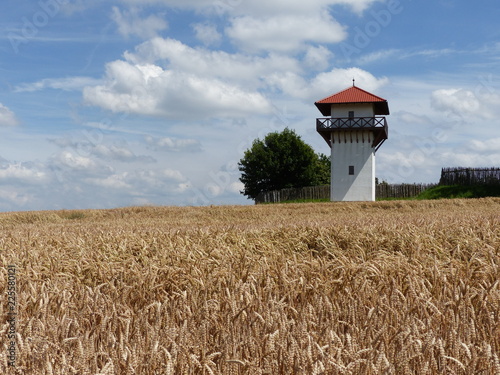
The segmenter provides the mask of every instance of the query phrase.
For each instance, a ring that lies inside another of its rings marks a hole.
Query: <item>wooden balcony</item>
[[[330,133],[341,131],[370,131],[374,133],[373,147],[377,150],[388,137],[388,125],[385,117],[355,117],[351,118],[318,118],[316,121],[317,130],[323,137],[331,148],[330,139]]]

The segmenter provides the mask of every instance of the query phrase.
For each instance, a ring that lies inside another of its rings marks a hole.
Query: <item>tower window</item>
[[[354,175],[354,166],[349,166],[349,175]]]
[[[348,113],[348,117],[351,119],[354,118],[354,111],[349,111]]]

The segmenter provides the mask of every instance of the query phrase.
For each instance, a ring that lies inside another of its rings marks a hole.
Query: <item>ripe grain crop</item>
[[[165,374],[252,374],[500,374],[500,198],[473,200],[403,201],[364,203],[330,203],[212,207],[140,207],[105,210],[0,213],[0,291],[3,299],[0,304],[0,374]],[[6,297],[8,265],[16,265],[17,287],[16,368],[8,368],[8,354]]]

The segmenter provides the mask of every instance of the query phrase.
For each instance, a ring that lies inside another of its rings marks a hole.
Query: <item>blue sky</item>
[[[500,166],[500,27],[500,6],[497,0],[468,1],[364,0],[98,0],[10,0],[3,2],[0,23],[0,211],[115,207],[147,204],[170,205],[251,204],[241,193],[237,163],[254,139],[263,137],[269,132],[292,128],[318,152],[330,153],[327,145],[315,130],[315,117],[321,117],[313,102],[350,86],[353,76],[358,86],[389,100],[389,139],[377,152],[377,177],[394,183],[437,182],[442,167],[459,166],[481,167]]]

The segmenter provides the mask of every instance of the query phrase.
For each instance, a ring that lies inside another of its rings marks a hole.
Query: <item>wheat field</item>
[[[165,374],[230,374],[500,374],[500,198],[472,200],[406,201],[363,203],[331,203],[202,207],[139,207],[103,210],[0,213],[0,292],[0,374]],[[8,267],[16,267],[16,367],[9,366],[8,351],[7,291]]]

